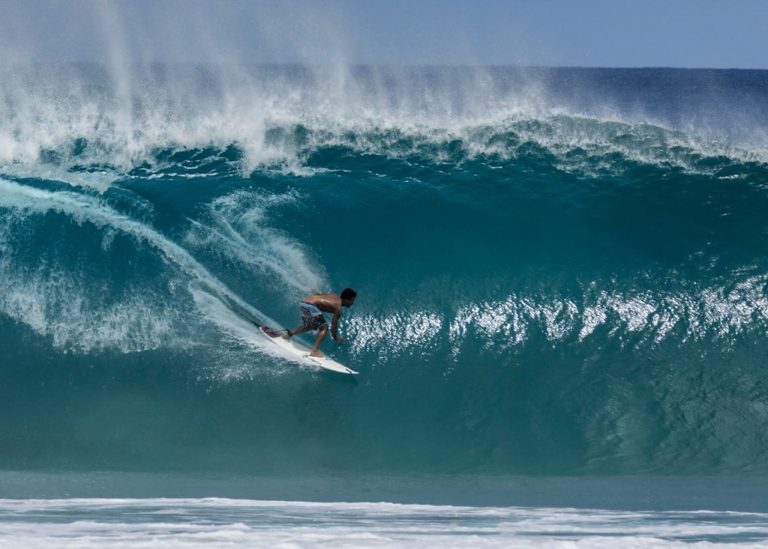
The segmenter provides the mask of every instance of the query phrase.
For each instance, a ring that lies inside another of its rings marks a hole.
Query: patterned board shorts
[[[317,330],[327,323],[322,311],[313,304],[302,302],[300,307],[301,313],[301,318],[303,326],[306,330]]]

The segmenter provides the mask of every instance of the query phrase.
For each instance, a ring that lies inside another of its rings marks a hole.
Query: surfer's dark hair
[[[346,288],[342,291],[340,296],[342,300],[354,299],[357,295],[356,291],[350,288]]]

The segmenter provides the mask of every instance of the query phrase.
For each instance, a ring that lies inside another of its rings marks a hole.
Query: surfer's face
[[[355,301],[355,298],[348,298],[342,300],[342,305],[345,307],[349,307],[353,305]]]

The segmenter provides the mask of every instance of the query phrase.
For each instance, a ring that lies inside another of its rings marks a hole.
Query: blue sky
[[[623,67],[652,66],[738,68],[768,68],[768,0],[646,0],[642,1],[602,0],[464,0],[261,0],[232,0],[32,1],[3,0],[0,21],[0,48],[5,59],[45,61],[101,61],[122,57],[140,61],[265,62],[428,64],[473,64]]]

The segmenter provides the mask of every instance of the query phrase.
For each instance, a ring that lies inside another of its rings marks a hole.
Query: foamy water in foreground
[[[63,547],[219,547],[286,547],[326,545],[356,547],[464,547],[468,546],[563,547],[669,547],[720,544],[768,547],[768,513],[712,511],[613,511],[596,509],[411,505],[384,503],[318,503],[205,498],[201,499],[0,499],[0,546],[8,548]]]

